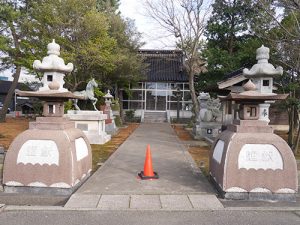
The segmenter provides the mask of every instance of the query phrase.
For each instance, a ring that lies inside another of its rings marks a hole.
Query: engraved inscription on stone
[[[27,140],[22,146],[18,154],[17,160],[17,164],[20,163],[29,164],[29,163],[33,165],[38,164],[42,165],[44,164],[53,165],[51,164],[59,165],[59,152],[57,146],[55,142],[51,140]]]
[[[263,170],[272,169],[274,170],[278,169],[282,170],[283,168],[283,161],[282,157],[280,153],[276,147],[270,144],[245,144],[242,148],[239,154],[238,161],[238,166],[240,170],[240,168],[251,169],[265,169]]]

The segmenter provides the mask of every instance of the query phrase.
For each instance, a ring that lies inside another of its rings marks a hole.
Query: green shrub
[[[129,110],[125,112],[125,121],[130,122],[135,122],[134,119],[135,119],[134,116],[135,113],[134,110]]]
[[[67,113],[67,111],[73,109],[73,103],[70,99],[69,101],[65,102],[64,107],[64,113]]]
[[[120,111],[120,105],[118,99],[114,100],[113,100],[111,105],[111,109],[114,111]]]
[[[116,115],[114,120],[117,127],[121,127],[122,125],[121,117],[117,115]]]

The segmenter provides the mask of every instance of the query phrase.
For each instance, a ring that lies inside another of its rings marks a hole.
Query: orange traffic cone
[[[142,171],[138,174],[140,178],[144,180],[149,179],[158,179],[159,177],[157,173],[153,171],[152,160],[150,146],[149,144],[147,145],[146,156],[144,166],[144,171]]]

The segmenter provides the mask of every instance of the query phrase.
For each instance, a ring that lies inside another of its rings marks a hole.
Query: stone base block
[[[64,196],[69,196],[73,193],[87,180],[90,175],[88,175],[82,180],[74,186],[69,188],[65,188],[45,187],[38,187],[18,186],[8,186],[4,185],[4,192],[8,194],[30,194],[37,195]]]
[[[210,176],[210,180],[214,185],[222,198],[229,200],[237,200],[256,201],[281,201],[292,202],[296,202],[297,194],[298,193],[282,193],[262,192],[225,192],[217,183],[214,179],[214,178]]]
[[[210,174],[220,188],[225,198],[235,199],[268,200],[282,200],[293,201],[298,190],[298,179],[296,161],[293,152],[284,140],[275,134],[268,131],[269,127],[259,123],[258,128],[262,127],[265,133],[254,132],[254,130],[246,131],[252,121],[243,121],[244,125],[232,125],[243,129],[236,129],[234,133],[230,128],[222,132],[212,146],[212,151],[210,157]]]
[[[213,140],[221,133],[221,129],[222,125],[218,123],[214,122],[200,122],[200,124],[198,124],[193,128],[194,138],[197,139],[204,139],[208,138]]]
[[[10,192],[19,191],[32,191],[34,192],[47,191],[72,193],[90,174],[92,167],[92,159],[91,148],[88,140],[81,130],[74,128],[74,123],[67,120],[62,120],[58,119],[56,123],[52,118],[45,117],[34,122],[30,125],[30,129],[25,131],[17,136],[12,143],[6,154],[3,170],[3,182],[6,190]],[[45,124],[51,124],[51,128],[47,129]],[[73,124],[73,128],[69,127],[70,123]]]
[[[240,200],[259,201],[279,201],[296,202],[296,194],[285,194],[267,193],[249,193],[229,192],[223,194],[223,198],[231,200]]]
[[[105,125],[105,131],[109,134],[113,135],[117,133],[118,129],[118,126],[117,128],[114,122],[114,120],[112,120],[112,123],[106,124]]]
[[[96,132],[84,132],[86,136],[91,144],[104,144],[109,141],[111,140],[111,135],[110,135],[106,133],[99,134]]]
[[[106,131],[105,119],[107,119],[107,115],[103,114],[103,112],[101,111],[95,111],[79,110],[81,111],[73,110],[69,110],[67,115],[64,116],[67,117],[71,120],[75,122],[75,127],[82,130],[84,132],[88,139],[91,144],[104,144],[110,140],[112,135],[108,135]]]

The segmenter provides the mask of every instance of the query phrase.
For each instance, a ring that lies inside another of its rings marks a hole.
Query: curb
[[[120,209],[114,210],[110,209],[90,208],[66,208],[59,206],[21,206],[7,205],[9,206],[4,206],[0,207],[0,212],[19,211],[126,211],[130,212],[137,211],[148,211],[159,212],[157,211],[166,212],[185,212],[206,211],[267,211],[280,212],[295,211],[299,211],[300,213],[300,207],[231,207],[214,209],[210,208],[202,209],[204,208],[198,209],[199,208],[189,209],[162,209],[164,208],[158,209]]]

